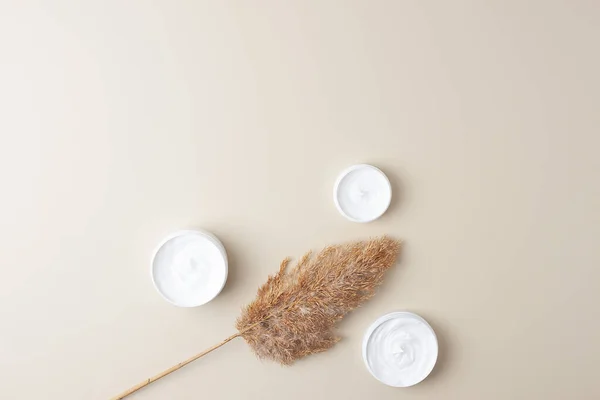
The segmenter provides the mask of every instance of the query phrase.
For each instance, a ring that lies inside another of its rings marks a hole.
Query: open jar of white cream
[[[168,302],[181,307],[193,307],[207,303],[217,296],[225,285],[228,272],[228,264],[226,252],[221,242],[213,235],[205,231],[195,230],[185,230],[176,232],[166,237],[158,246],[153,256],[151,266],[151,275],[155,288]]]
[[[363,341],[363,358],[367,368],[374,377],[386,385],[397,387],[406,387],[414,385],[425,379],[433,369],[438,357],[438,345],[437,338],[432,328],[424,319],[417,315],[409,312],[393,312],[378,318],[366,331]]]

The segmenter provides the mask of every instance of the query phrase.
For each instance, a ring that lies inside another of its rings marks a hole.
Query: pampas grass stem
[[[149,378],[112,399],[121,400],[133,393],[211,352],[238,337],[243,337],[247,343],[259,358],[272,360],[283,365],[290,365],[300,358],[327,350],[341,339],[334,332],[335,324],[351,311],[373,296],[376,288],[382,283],[385,272],[395,264],[400,248],[400,241],[385,236],[371,240],[327,247],[313,257],[310,252],[304,255],[294,267],[288,270],[289,258],[282,262],[278,273],[269,277],[266,283],[261,286],[254,301],[244,308],[236,323],[237,333],[217,344],[153,377]]]

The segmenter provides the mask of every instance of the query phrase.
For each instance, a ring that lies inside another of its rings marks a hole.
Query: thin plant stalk
[[[112,398],[111,400],[121,400],[150,384],[172,373],[211,352],[224,345],[230,341],[242,335],[242,333],[238,332],[215,345],[191,357],[184,361],[179,363],[164,371],[148,379],[143,381],[120,394]]]

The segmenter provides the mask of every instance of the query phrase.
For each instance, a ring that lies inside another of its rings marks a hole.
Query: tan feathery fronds
[[[219,343],[116,396],[111,400],[120,400],[222,346],[237,337],[243,337],[259,358],[272,360],[287,366],[305,356],[326,351],[341,339],[334,332],[335,324],[348,313],[373,296],[376,287],[382,283],[385,272],[395,264],[400,248],[400,242],[387,236],[374,239],[327,247],[313,256],[309,252],[292,268],[288,270],[289,258],[282,262],[278,273],[268,278],[267,282],[260,287],[254,301],[245,307],[236,324],[238,332]]]
[[[285,259],[281,264],[279,272],[269,278],[263,286],[259,288],[256,299],[244,309],[236,324],[238,331],[258,356],[263,359],[268,359],[287,365],[304,356],[324,351],[332,347],[340,338],[334,333],[334,325],[346,314],[374,295],[375,289],[383,281],[384,273],[395,263],[399,250],[399,242],[388,237],[380,237],[372,240],[328,247],[319,252],[313,258],[309,252],[292,268],[288,271],[289,259]]]

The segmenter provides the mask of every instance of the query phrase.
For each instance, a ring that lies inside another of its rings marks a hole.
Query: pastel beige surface
[[[0,274],[0,397],[8,399],[105,399],[231,335],[240,309],[285,256],[296,256],[331,243],[388,233],[405,240],[404,255],[374,300],[345,319],[339,329],[345,339],[327,353],[305,359],[289,369],[258,361],[243,341],[239,339],[132,396],[132,400],[191,399],[487,399],[599,399],[600,327],[600,157],[600,75],[600,3],[593,1],[140,1],[4,1],[0,1]],[[230,257],[230,278],[223,292],[208,306],[179,310],[157,295],[149,278],[149,258],[156,243],[173,230],[195,227],[211,230],[224,242]],[[426,381],[410,389],[387,388],[369,375],[362,362],[359,346],[365,329],[379,316],[393,310],[410,310],[424,316],[439,334],[441,352],[438,366]],[[330,193],[338,171],[358,161],[380,166],[392,180],[394,199],[384,218],[369,224],[349,223],[336,212]]]

